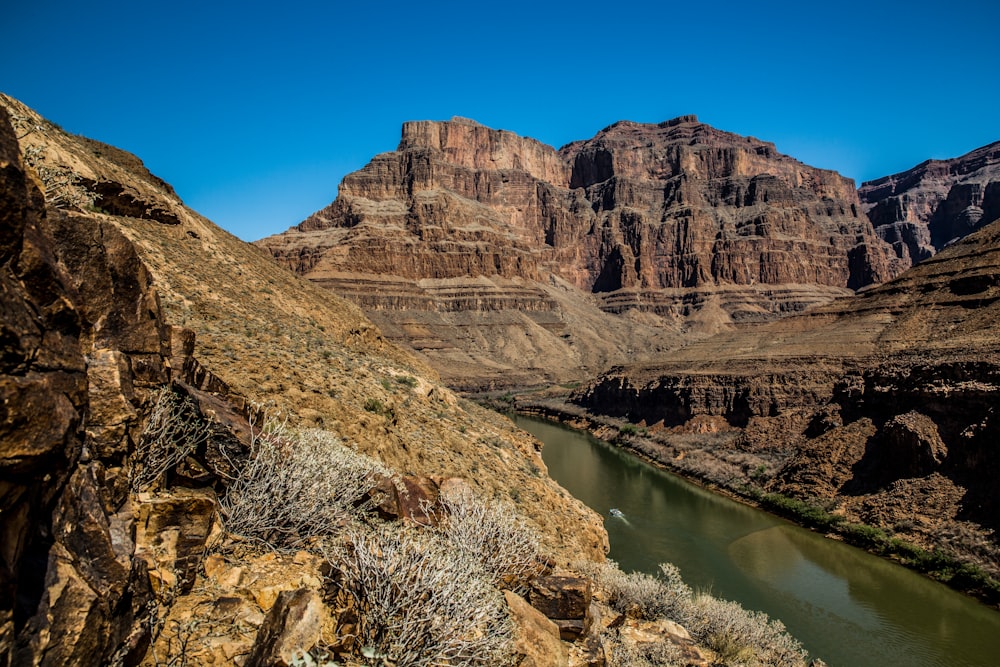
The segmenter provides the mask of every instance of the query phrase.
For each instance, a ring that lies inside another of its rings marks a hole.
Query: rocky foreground
[[[0,95],[0,393],[4,398],[0,412],[0,663],[21,665],[302,664],[457,664],[610,665],[744,663],[802,665],[805,655],[777,622],[689,591],[667,567],[662,578],[623,574],[604,560],[608,540],[599,519],[548,478],[535,442],[502,418],[454,395],[422,362],[386,341],[357,308],[311,286],[183,206],[173,190],[128,153],[63,132],[13,99]]]

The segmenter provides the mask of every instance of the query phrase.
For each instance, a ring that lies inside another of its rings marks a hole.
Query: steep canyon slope
[[[83,666],[112,660],[136,665],[165,622],[171,605],[182,607],[197,574],[204,592],[212,570],[202,562],[206,538],[218,532],[216,495],[231,479],[227,452],[203,452],[173,464],[169,486],[136,493],[138,451],[158,399],[166,391],[191,398],[198,415],[225,431],[219,442],[250,448],[248,417],[261,423],[255,404],[297,426],[319,426],[356,450],[374,456],[419,487],[459,477],[486,497],[513,502],[555,562],[603,558],[607,540],[600,520],[547,477],[535,441],[500,416],[461,399],[440,384],[432,370],[385,339],[357,307],[295,277],[253,246],[243,243],[184,206],[172,189],[123,151],[63,132],[11,97],[0,95],[0,337],[2,352],[0,428],[0,663]],[[245,636],[217,650],[247,652],[264,617],[267,576],[287,576],[282,586],[295,589],[312,560],[273,557],[239,567],[225,604],[241,615],[225,629]],[[218,611],[223,603],[209,596],[201,601]]]
[[[1000,141],[947,160],[928,160],[904,172],[863,183],[859,191],[863,207],[875,226],[880,237],[892,244],[898,256],[914,264],[938,251],[949,243],[1000,217]]]
[[[418,350],[449,384],[468,388],[581,379],[617,360],[653,358],[661,351],[746,321],[764,321],[809,307],[892,277],[907,265],[873,231],[850,180],[779,154],[771,144],[723,132],[685,116],[658,125],[618,122],[589,139],[559,149],[463,119],[405,123],[398,150],[376,156],[364,169],[344,177],[336,201],[285,233],[259,241],[282,265],[358,303],[389,337]]]

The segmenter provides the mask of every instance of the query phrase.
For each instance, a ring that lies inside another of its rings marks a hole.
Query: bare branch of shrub
[[[437,530],[449,542],[476,559],[491,576],[494,586],[523,593],[529,580],[541,572],[542,566],[536,533],[520,517],[511,503],[501,500],[487,501],[467,486],[456,486],[443,491],[439,500],[441,510]]]
[[[376,461],[345,446],[333,435],[325,431],[314,429],[293,433],[280,423],[270,419],[261,430],[254,432],[250,456],[221,502],[227,529],[234,534],[259,540],[274,548],[292,548],[313,537],[332,534],[350,517],[364,511],[368,494],[377,477],[389,475],[389,471]]]
[[[745,665],[752,667],[794,667],[803,664],[806,655],[799,642],[789,635],[781,621],[771,619],[763,612],[746,610],[736,602],[722,600],[706,595],[699,595],[693,601],[688,611],[687,625],[689,632],[717,652],[726,664]]]
[[[608,667],[670,667],[686,665],[688,661],[683,651],[677,646],[665,638],[660,641],[639,643],[624,641],[621,636],[616,634],[612,636],[606,636],[604,643]]]
[[[190,398],[180,396],[167,386],[160,391],[152,408],[149,419],[137,445],[131,475],[131,489],[135,493],[149,489],[170,469],[185,459],[210,437],[211,425],[200,418]]]
[[[358,636],[363,654],[371,665],[391,664],[400,667],[420,667],[440,665],[479,665],[500,666],[512,664],[512,624],[502,595],[490,582],[481,565],[467,553],[456,549],[426,530],[403,524],[383,524],[376,528],[355,526],[331,563],[339,573],[342,587],[358,601],[360,613]]]
[[[581,570],[589,572],[609,595],[609,602],[613,608],[632,617],[650,620],[663,618],[677,622],[685,627],[695,639],[718,653],[722,664],[752,667],[797,667],[805,663],[806,655],[799,642],[789,635],[781,621],[769,619],[766,613],[746,610],[737,603],[718,599],[706,594],[697,595],[681,580],[679,570],[670,563],[660,564],[661,576],[653,576],[643,573],[624,574],[613,561],[598,565],[581,565]],[[634,650],[625,646],[623,652]]]

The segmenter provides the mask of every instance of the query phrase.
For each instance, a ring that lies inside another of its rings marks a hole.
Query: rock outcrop
[[[181,590],[180,578],[192,582],[215,514],[214,496],[209,489],[197,513],[185,504],[182,518],[167,519],[157,503],[131,496],[134,456],[154,395],[172,381],[171,342],[180,332],[167,325],[150,276],[131,243],[114,225],[44,206],[43,190],[22,163],[19,148],[5,111],[0,108],[0,208],[5,234],[2,251],[3,368],[0,383],[3,400],[0,464],[2,499],[3,568],[0,572],[0,658],[5,664],[88,665],[117,658],[128,663],[141,657],[150,641],[149,613],[157,594],[155,582]],[[172,581],[150,575],[164,564]],[[136,529],[136,520],[156,528]],[[185,360],[190,370],[199,366],[194,360]],[[199,522],[199,532],[185,529]],[[197,381],[176,373],[177,380]]]
[[[879,236],[891,244],[899,257],[913,264],[928,258],[949,243],[1000,217],[1000,141],[977,149],[957,158],[946,160],[928,160],[904,172],[863,183],[859,191],[861,201]]]
[[[812,168],[777,152],[772,144],[715,130],[690,116],[655,125],[620,122],[583,141],[555,150],[536,141],[463,120],[405,123],[398,150],[376,156],[365,168],[344,178],[336,201],[285,233],[259,241],[282,265],[359,304],[388,335],[422,353],[450,384],[469,388],[582,378],[615,361],[634,359],[741,322],[769,320],[819,304],[894,276],[904,265],[876,235],[862,211],[852,182],[832,172]],[[678,338],[664,342],[664,328]]]

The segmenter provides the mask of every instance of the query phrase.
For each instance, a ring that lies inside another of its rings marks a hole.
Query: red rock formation
[[[559,152],[573,167],[571,186],[583,188],[597,215],[600,232],[589,239],[596,247],[598,273],[590,285],[597,292],[629,287],[649,289],[710,285],[799,284],[855,288],[892,277],[898,271],[860,210],[853,183],[833,172],[811,168],[776,151],[774,145],[716,130],[688,115],[656,126],[621,122],[604,129],[593,139],[568,145]]]
[[[616,368],[575,394],[575,400],[593,414],[617,417],[686,434],[696,433],[706,419],[724,420],[741,431],[725,450],[706,455],[714,461],[762,450],[779,453],[767,465],[780,469],[767,490],[833,503],[852,521],[864,521],[892,531],[900,524],[907,526],[904,537],[927,547],[941,547],[998,575],[1000,548],[995,536],[1000,505],[992,487],[1000,469],[1000,425],[994,411],[1000,389],[1000,309],[1000,219],[953,244],[893,280],[846,299],[774,322],[723,333],[688,346],[657,363]],[[735,483],[760,483],[748,476]]]
[[[344,178],[337,200],[286,233],[258,241],[283,265],[360,304],[390,336],[423,351],[449,382],[469,387],[497,382],[487,368],[503,367],[508,381],[525,380],[524,369],[554,369],[536,380],[559,381],[580,376],[582,368],[632,358],[635,351],[662,347],[662,335],[601,314],[645,311],[666,319],[653,323],[701,335],[740,321],[766,320],[826,302],[853,289],[894,276],[900,264],[863,215],[852,182],[832,172],[811,168],[778,153],[770,144],[716,130],[689,116],[657,125],[618,122],[590,140],[573,143],[558,151],[537,142],[463,120],[406,123],[398,150],[376,156],[365,168]],[[527,314],[548,333],[530,351],[517,344],[517,355],[484,351],[481,341],[523,337],[524,324],[500,330],[489,322],[509,310]],[[464,338],[453,336],[455,324],[476,332]],[[464,314],[463,322],[445,321],[443,314]],[[584,313],[583,321],[567,318],[569,312]],[[613,336],[580,333],[623,331]],[[564,282],[583,292],[571,295]]]
[[[1000,217],[1000,141],[949,160],[928,160],[906,171],[864,183],[858,191],[864,208],[880,236],[892,244],[899,257],[913,264],[929,257],[949,243]]]

